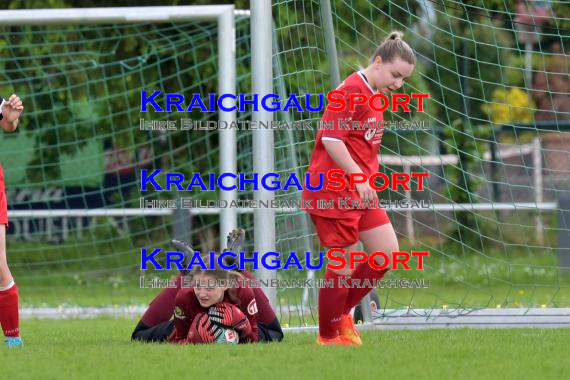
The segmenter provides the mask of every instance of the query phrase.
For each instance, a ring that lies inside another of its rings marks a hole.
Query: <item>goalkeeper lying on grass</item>
[[[216,266],[215,270],[206,270],[196,267],[189,273],[180,273],[176,279],[176,288],[164,288],[152,302],[142,317],[132,334],[132,339],[147,342],[169,342],[183,344],[194,344],[224,342],[229,343],[243,343],[263,341],[282,341],[283,334],[278,320],[261,288],[250,288],[244,287],[230,288],[218,286],[201,286],[193,288],[181,287],[182,276],[188,276],[194,282],[207,285],[209,280],[227,280],[241,278],[255,278],[247,271],[225,270]],[[243,250],[244,230],[234,230],[228,236],[228,247],[226,251],[238,252]],[[189,245],[181,241],[173,240],[174,246],[188,257],[192,257],[193,251]]]

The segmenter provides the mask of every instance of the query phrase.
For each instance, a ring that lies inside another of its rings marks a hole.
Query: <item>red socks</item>
[[[168,321],[173,315],[175,307],[175,297],[181,287],[181,278],[184,276],[181,272],[175,279],[176,288],[165,288],[157,295],[143,315],[141,320],[146,326],[151,327],[163,322]]]
[[[372,285],[373,279],[379,280],[383,278],[388,269],[380,270],[375,270],[367,263],[362,263],[356,268],[351,277],[353,279],[360,279],[361,286],[367,278]],[[363,288],[354,287],[349,289],[345,305],[343,310],[343,314],[348,314],[352,307],[356,306],[374,287],[361,287]]]
[[[344,277],[337,274],[329,269],[325,272],[324,279],[327,280],[333,280],[334,284],[332,288],[322,287],[319,288],[318,302],[319,320],[319,335],[323,338],[331,339],[338,336],[338,327],[346,300],[349,293],[349,288],[345,287],[339,287],[339,277]]]
[[[19,337],[19,303],[18,290],[16,285],[13,281],[1,291],[0,289],[0,322],[3,332],[6,337]]]

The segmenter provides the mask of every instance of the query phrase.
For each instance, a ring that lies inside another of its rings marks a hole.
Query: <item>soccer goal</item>
[[[141,129],[141,120],[179,122],[183,118],[198,120],[248,120],[319,121],[320,113],[278,112],[274,114],[178,112],[141,112],[141,90],[187,94],[274,92],[278,95],[327,93],[352,72],[367,64],[370,54],[391,30],[400,29],[419,57],[416,71],[401,92],[430,92],[424,112],[384,113],[387,121],[430,122],[427,130],[389,130],[383,136],[380,170],[387,174],[409,170],[430,172],[425,191],[384,191],[378,195],[385,200],[426,200],[432,205],[426,209],[391,208],[389,213],[403,250],[430,250],[424,271],[392,271],[388,276],[397,286],[375,290],[380,300],[360,314],[373,327],[568,325],[570,286],[568,256],[569,229],[561,201],[570,187],[570,124],[568,66],[570,15],[561,2],[551,2],[546,19],[527,1],[527,11],[485,0],[473,6],[459,2],[325,1],[276,1],[260,13],[223,6],[0,11],[0,27],[6,37],[0,59],[4,94],[15,92],[22,96],[26,107],[18,133],[2,135],[0,155],[6,177],[11,225],[8,238],[8,257],[22,295],[23,316],[84,317],[103,315],[139,315],[158,290],[140,289],[139,276],[167,278],[174,273],[139,271],[141,247],[166,247],[180,222],[198,251],[223,249],[225,234],[237,225],[247,228],[246,251],[313,252],[321,249],[306,215],[298,210],[254,210],[211,209],[175,216],[172,210],[140,209],[141,196],[148,200],[165,200],[186,196],[201,200],[272,198],[279,200],[298,200],[299,193],[167,192],[140,193],[140,169],[160,169],[189,176],[193,173],[251,172],[305,173],[317,130],[219,131]],[[317,325],[316,289],[268,289],[283,325],[303,329]],[[323,272],[275,271],[257,274],[285,279],[321,277]],[[402,287],[400,280],[430,280],[430,288]]]

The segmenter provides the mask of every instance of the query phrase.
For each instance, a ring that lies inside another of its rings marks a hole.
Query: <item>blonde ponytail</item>
[[[415,54],[411,48],[403,39],[403,33],[400,31],[392,31],[388,36],[376,50],[369,63],[375,62],[376,57],[380,56],[383,62],[392,62],[396,58],[400,58],[410,64],[415,65],[416,63],[416,58]]]

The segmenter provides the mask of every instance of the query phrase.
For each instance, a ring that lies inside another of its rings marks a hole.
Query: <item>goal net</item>
[[[570,140],[570,9],[561,2],[499,2],[486,0],[477,2],[440,1],[325,1],[277,2],[273,7],[277,37],[276,56],[282,70],[274,75],[284,83],[286,93],[327,93],[351,73],[366,65],[375,49],[392,30],[400,30],[418,56],[416,71],[400,92],[431,94],[423,112],[384,112],[386,121],[430,124],[428,129],[418,128],[387,130],[383,135],[380,171],[389,174],[395,172],[430,172],[425,191],[417,191],[417,183],[412,186],[412,192],[386,190],[378,194],[382,200],[428,200],[430,209],[392,208],[389,213],[403,251],[427,250],[431,253],[423,271],[392,270],[386,277],[390,280],[430,279],[430,288],[392,286],[375,290],[379,297],[378,311],[373,313],[374,320],[385,325],[451,324],[461,315],[471,315],[472,324],[492,323],[494,316],[509,316],[512,323],[542,323],[544,314],[567,315],[570,298],[568,270],[568,221],[561,215],[566,191],[570,189],[568,172]],[[283,172],[306,170],[316,132],[296,130],[293,143],[282,137],[276,149],[276,161]],[[277,216],[278,251],[305,250],[307,238],[312,249],[319,248],[314,232],[299,221],[303,214]],[[303,294],[292,295],[282,292],[281,305],[312,305],[303,301]],[[316,121],[321,115],[291,113],[290,118]],[[289,150],[294,149],[294,162]]]
[[[418,55],[418,66],[401,92],[430,92],[424,112],[385,113],[386,120],[429,123],[429,129],[389,130],[383,136],[380,171],[387,174],[411,170],[431,173],[423,192],[383,191],[381,199],[430,201],[430,209],[390,208],[389,214],[403,250],[430,250],[424,271],[391,271],[387,279],[430,280],[430,288],[394,287],[376,289],[378,310],[371,315],[383,324],[439,320],[436,316],[477,315],[481,318],[500,312],[530,316],[564,312],[570,303],[568,247],[564,245],[570,231],[559,210],[569,187],[570,95],[568,51],[569,47],[570,11],[557,0],[547,4],[482,1],[469,5],[454,1],[276,1],[272,3],[274,92],[280,95],[326,93],[353,71],[367,64],[370,55],[391,30],[399,29]],[[106,313],[138,313],[160,289],[140,289],[139,276],[168,278],[176,272],[140,271],[140,247],[168,247],[179,221],[170,210],[140,210],[140,200],[166,200],[184,196],[206,200],[220,199],[220,192],[140,192],[140,169],[156,169],[190,175],[223,172],[218,131],[140,130],[141,121],[219,120],[219,114],[198,112],[141,112],[141,90],[202,95],[217,93],[221,78],[217,42],[218,24],[210,19],[156,22],[3,25],[2,96],[15,92],[23,98],[26,109],[17,133],[0,135],[0,158],[5,172],[11,223],[8,236],[8,259],[20,288],[23,306],[38,315],[40,306],[81,315],[89,311],[75,307],[96,307]],[[316,130],[275,130],[275,171],[283,175],[305,172],[314,143]],[[305,213],[276,211],[276,252],[322,250]],[[275,306],[284,325],[300,327],[317,324],[316,289],[278,288]],[[251,37],[255,30],[246,14],[235,16],[236,93],[251,94]],[[223,234],[219,212],[195,213],[184,222],[196,250],[219,250]],[[237,131],[236,171],[252,174],[252,131]],[[254,249],[252,210],[240,210],[236,222],[247,231],[246,252]],[[275,113],[277,120],[319,121],[320,113]],[[323,272],[279,271],[281,279],[321,277]],[[298,199],[299,193],[280,192],[276,199]],[[238,120],[251,120],[248,112],[235,114]],[[242,192],[238,199],[253,199],[252,192]],[[165,185],[165,176],[158,175],[158,182]]]

